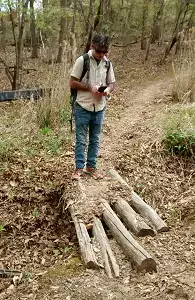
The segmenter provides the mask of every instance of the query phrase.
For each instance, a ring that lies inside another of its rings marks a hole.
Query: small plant
[[[180,223],[181,219],[181,210],[177,207],[172,207],[169,212],[168,219],[169,222],[174,223],[179,221]]]
[[[35,218],[38,218],[39,217],[39,213],[37,209],[38,208],[35,208],[32,214]]]
[[[166,118],[165,133],[164,143],[168,151],[169,151],[176,154],[186,155],[190,155],[194,154],[195,150],[195,107],[191,106],[187,107],[183,106],[182,108],[179,108],[170,112],[169,113],[167,119]]]
[[[193,153],[193,151],[195,148],[195,134],[189,134],[191,135],[181,132],[173,132],[166,135],[166,145],[169,151],[173,152],[177,154],[179,153],[182,154],[187,153],[185,154]]]
[[[11,158],[14,148],[13,141],[12,141],[9,139],[5,140],[1,140],[0,143],[0,160],[5,161],[9,160]]]
[[[59,112],[60,120],[61,124],[65,124],[69,121],[70,115],[69,115],[70,113],[68,109],[69,108],[63,107],[65,108],[60,108]]]
[[[30,280],[31,276],[31,273],[30,272],[26,272],[25,276],[27,280]]]
[[[0,233],[4,231],[5,231],[4,225],[2,224],[0,224]]]
[[[50,128],[49,127],[46,127],[42,128],[41,132],[43,135],[47,135],[50,131]]]

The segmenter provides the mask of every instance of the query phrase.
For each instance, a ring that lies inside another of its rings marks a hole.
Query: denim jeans
[[[96,168],[96,163],[99,147],[100,134],[101,132],[104,116],[104,110],[96,112],[87,111],[80,106],[76,103],[75,106],[75,117],[76,135],[75,156],[76,168],[83,169],[85,165],[85,161],[87,167]],[[89,141],[87,155],[87,162],[85,155],[86,145],[87,131],[89,134]]]

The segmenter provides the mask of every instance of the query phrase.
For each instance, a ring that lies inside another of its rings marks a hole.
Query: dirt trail
[[[104,300],[114,299],[119,300],[133,300],[152,299],[156,300],[181,299],[194,299],[195,286],[194,271],[195,273],[194,252],[195,239],[194,236],[194,228],[181,223],[173,227],[169,233],[162,233],[154,237],[150,237],[138,238],[139,243],[148,251],[157,262],[158,273],[151,274],[143,272],[139,273],[134,269],[113,240],[111,242],[113,248],[120,266],[121,274],[119,279],[108,279],[103,271],[83,270],[79,262],[73,272],[68,274],[64,273],[60,276],[56,276],[62,266],[57,265],[39,280],[31,283],[29,287],[31,291],[27,290],[19,299],[23,300],[27,299],[46,300],[56,299],[71,300],[89,300],[87,299]],[[106,116],[100,152],[100,168],[106,171],[109,167],[114,167],[124,147],[132,147],[137,140],[141,138],[143,143],[153,135],[154,139],[161,134],[160,129],[159,122],[161,114],[164,114],[167,107],[167,100],[171,90],[171,84],[170,79],[159,79],[141,87],[141,86],[132,91],[124,90],[122,95],[126,100],[125,109],[114,115],[114,105],[109,108],[108,116]],[[90,191],[95,191],[94,204],[98,195],[104,193],[107,188],[108,179],[104,179],[104,190],[98,182],[91,179],[81,181],[85,187],[85,195],[93,201],[93,193]],[[10,296],[10,299],[17,299]],[[68,268],[69,262],[66,263]]]
[[[156,123],[160,114],[164,113],[165,107],[166,109],[165,97],[171,94],[172,85],[171,84],[170,78],[164,79],[161,78],[150,82],[146,85],[142,87],[137,87],[133,90],[129,91],[125,90],[122,97],[126,100],[126,104],[121,114],[118,119],[113,122],[106,118],[106,126],[109,130],[109,134],[105,129],[105,133],[103,136],[101,149],[100,154],[104,160],[110,159],[110,156],[114,157],[118,152],[122,152],[122,145],[126,142],[125,139],[132,131],[135,127],[138,131],[140,127],[144,128],[148,128],[155,133],[159,128]],[[143,140],[147,140],[147,135],[142,136]],[[133,133],[129,138],[136,138]],[[105,160],[102,164],[105,165]]]

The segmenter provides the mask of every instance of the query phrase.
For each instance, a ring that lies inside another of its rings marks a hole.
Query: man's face
[[[100,60],[108,53],[108,49],[104,48],[99,47],[101,46],[95,45],[91,45],[93,55],[95,59]]]

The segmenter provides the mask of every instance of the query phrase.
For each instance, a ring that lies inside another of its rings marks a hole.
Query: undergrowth
[[[165,134],[164,143],[167,150],[171,152],[176,154],[187,155],[193,155],[195,152],[195,105],[190,105],[186,106],[179,106],[170,110],[167,116],[165,126]]]
[[[0,122],[3,126],[0,135],[0,162],[4,162],[14,160],[14,157],[24,155],[33,156],[52,155],[57,154],[62,150],[70,143],[71,137],[69,133],[69,115],[70,111],[69,106],[69,89],[68,84],[69,70],[69,66],[66,61],[59,65],[53,64],[48,75],[48,79],[45,83],[46,88],[52,87],[51,93],[46,93],[43,99],[26,101],[27,100],[18,100],[1,106]]]

